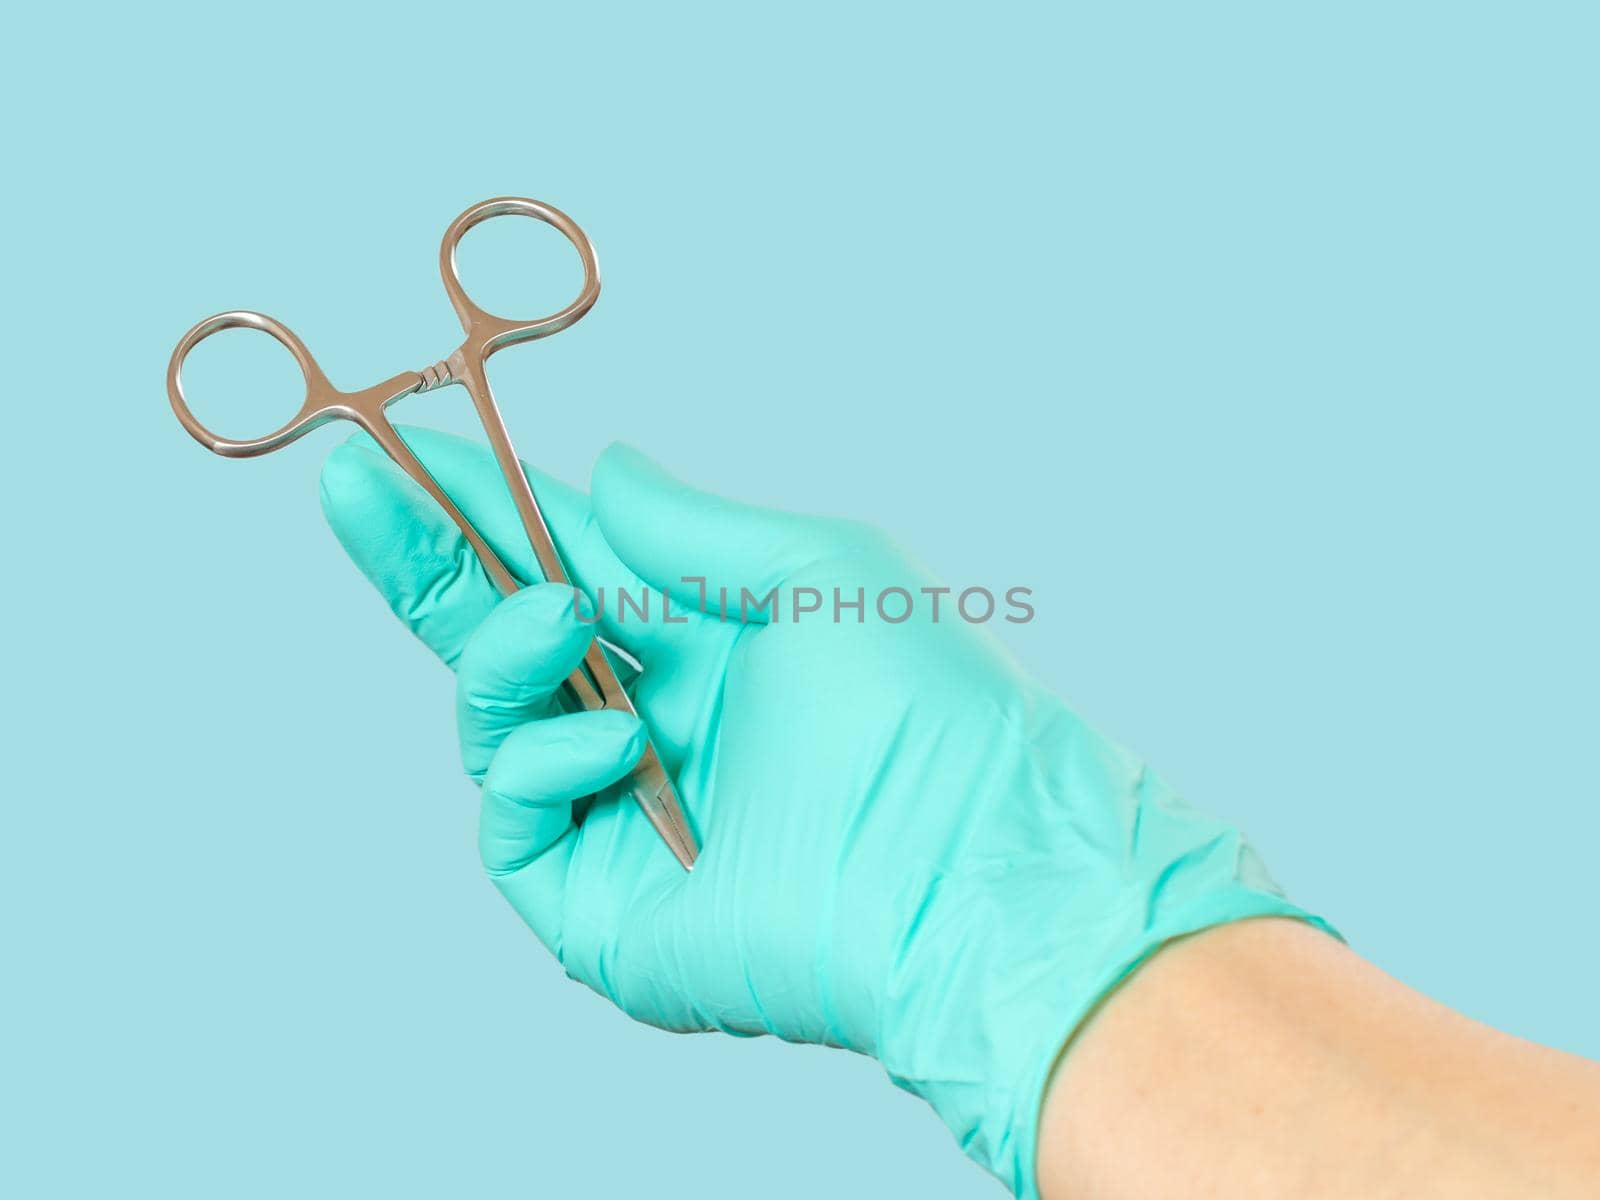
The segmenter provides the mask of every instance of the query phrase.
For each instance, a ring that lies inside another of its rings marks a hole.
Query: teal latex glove
[[[501,602],[457,530],[381,453],[355,442],[336,449],[323,472],[324,511],[341,540],[399,617],[456,670],[463,765],[482,785],[481,856],[494,882],[568,971],[636,1018],[672,1030],[722,1030],[843,1046],[877,1057],[896,1083],[928,1099],[968,1152],[1022,1196],[1034,1196],[1035,1127],[1047,1077],[1062,1045],[1099,1000],[1168,939],[1243,917],[1305,914],[1284,900],[1238,831],[1185,805],[1134,757],[1097,734],[1021,672],[985,629],[959,619],[948,596],[936,623],[919,589],[936,581],[868,526],[755,509],[688,489],[630,449],[612,446],[595,465],[590,498],[529,470],[565,561],[589,597],[605,596],[601,633],[644,664],[632,691],[704,845],[696,870],[686,875],[630,800],[604,789],[628,773],[645,737],[636,719],[616,712],[559,714],[552,698],[597,629],[579,619],[570,589],[539,583]],[[447,435],[407,429],[405,438],[500,555],[524,581],[538,578],[506,490],[487,450]],[[772,589],[818,588],[824,611],[778,621],[738,621],[740,589],[761,598]],[[883,621],[871,598],[893,586],[924,602],[905,623]],[[616,617],[619,586],[635,597],[654,587],[649,620]],[[833,588],[868,602],[833,621]],[[684,577],[705,577],[712,613],[698,612],[702,586]],[[671,624],[660,613],[661,588],[674,596]],[[733,613],[719,620],[717,597],[725,586]],[[574,802],[598,796],[574,825]]]

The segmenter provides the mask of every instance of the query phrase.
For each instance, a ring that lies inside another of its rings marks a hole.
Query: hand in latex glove
[[[323,475],[324,509],[339,538],[394,611],[457,672],[463,764],[482,786],[481,856],[495,883],[572,975],[641,1020],[676,1030],[719,1029],[845,1046],[877,1057],[897,1083],[929,1099],[966,1150],[1021,1194],[1033,1195],[1034,1127],[1047,1075],[1064,1040],[1113,985],[1168,939],[1226,921],[1264,914],[1295,915],[1237,831],[1186,806],[1137,760],[1095,733],[1018,669],[985,630],[959,619],[947,595],[936,623],[921,588],[935,582],[884,537],[861,525],[760,510],[690,490],[629,449],[612,446],[594,467],[592,500],[530,471],[565,562],[590,598],[605,590],[601,632],[644,664],[633,693],[704,845],[696,870],[686,875],[628,797],[604,793],[573,824],[573,805],[625,776],[644,746],[636,720],[616,712],[558,715],[552,698],[597,629],[574,613],[571,590],[542,583],[501,602],[462,537],[425,495],[376,451],[351,442],[332,453]],[[408,429],[405,438],[500,555],[524,581],[538,577],[506,490],[488,450],[449,436]],[[878,591],[896,586],[918,601],[912,619],[891,625],[874,610]],[[738,622],[740,589],[759,599],[778,587],[781,620]],[[649,620],[618,619],[617,588],[652,596]],[[819,590],[823,610],[793,619],[793,588]],[[864,588],[864,613],[833,621],[834,588],[849,602]],[[673,594],[673,624],[662,621],[660,589]],[[684,577],[705,577],[712,612],[700,614],[701,586]],[[719,589],[728,589],[730,618],[717,617]]]

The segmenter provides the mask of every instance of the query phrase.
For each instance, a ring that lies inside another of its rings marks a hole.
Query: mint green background
[[[1388,970],[1480,1019],[1579,1052],[1600,1056],[1595,955],[1597,496],[1596,18],[1585,4],[1219,4],[866,8],[467,6],[463,9],[125,6],[14,13],[6,76],[7,656],[0,850],[4,956],[0,1190],[19,1195],[994,1196],[932,1117],[863,1059],[775,1043],[675,1037],[632,1025],[562,976],[477,873],[472,790],[456,771],[448,677],[385,613],[320,523],[314,477],[336,430],[257,464],[208,457],[171,420],[160,382],[171,344],[193,320],[220,307],[255,306],[287,320],[346,387],[423,365],[455,344],[433,257],[448,219],[491,193],[528,193],[567,208],[600,245],[607,291],[580,328],[495,361],[495,378],[525,456],[576,482],[609,439],[631,439],[687,478],[740,498],[875,519],[958,582],[1035,588],[1038,621],[1000,634],[1093,720],[1150,758],[1193,800],[1243,823],[1290,889]],[[459,390],[406,402],[405,419],[467,431],[471,419]],[[468,263],[500,296],[515,276],[489,242]]]

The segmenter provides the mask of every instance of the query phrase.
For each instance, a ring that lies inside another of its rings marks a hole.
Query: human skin
[[[1037,1173],[1044,1200],[1129,1200],[1136,1197],[1296,1197],[1302,1200],[1387,1200],[1391,1198],[1594,1197],[1600,1194],[1600,1064],[1536,1045],[1484,1026],[1398,983],[1338,941],[1301,923],[1266,918],[1215,928],[1169,945],[1126,982],[1083,1027],[1062,1056],[1042,1110]]]

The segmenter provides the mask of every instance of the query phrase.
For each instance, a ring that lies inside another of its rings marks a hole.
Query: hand
[[[482,786],[481,853],[491,878],[569,973],[639,1019],[674,1030],[722,1030],[843,1046],[877,1057],[898,1084],[928,1098],[968,1151],[1021,1195],[1034,1195],[1035,1126],[1045,1082],[1062,1045],[1101,997],[1170,938],[1256,914],[1304,915],[1284,900],[1238,832],[1185,806],[1134,757],[1097,735],[1020,671],[983,627],[961,619],[948,595],[935,621],[925,571],[870,527],[751,508],[686,488],[632,450],[612,446],[594,467],[592,500],[530,470],[535,489],[573,579],[601,609],[600,633],[643,663],[632,692],[704,846],[694,873],[684,873],[629,798],[609,789],[639,759],[644,734],[632,716],[614,712],[559,714],[553,698],[597,629],[579,618],[571,589],[539,583],[501,602],[460,534],[422,492],[377,451],[352,442],[331,454],[323,475],[324,511],[343,544],[406,624],[456,670],[463,765]],[[525,582],[538,574],[489,451],[449,436],[407,429],[405,439],[500,555]],[[648,621],[619,606],[619,589],[649,602]],[[777,613],[738,611],[777,589]],[[822,609],[794,618],[793,599],[808,603],[821,594]],[[864,604],[833,616],[834,592]]]

